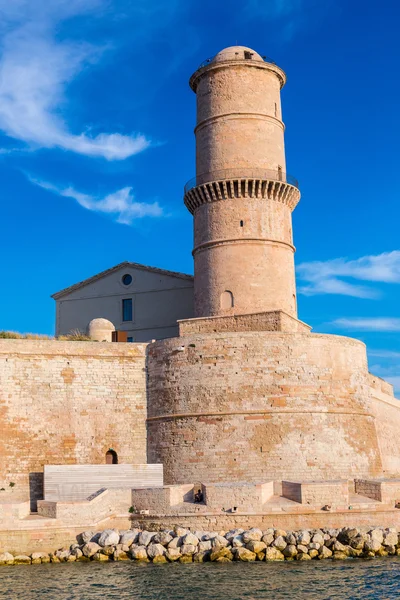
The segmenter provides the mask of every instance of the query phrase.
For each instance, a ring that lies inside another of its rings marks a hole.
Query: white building
[[[123,262],[90,278],[55,293],[52,297],[56,302],[56,335],[66,335],[74,330],[86,331],[88,324],[92,319],[103,318],[112,322],[116,330],[127,331],[128,341],[135,342],[144,342],[153,339],[162,339],[178,335],[177,319],[193,318],[193,276],[129,262]]]

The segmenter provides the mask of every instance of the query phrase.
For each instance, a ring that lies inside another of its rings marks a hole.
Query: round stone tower
[[[286,80],[285,73],[276,65],[247,47],[235,46],[221,51],[214,58],[203,63],[190,79],[190,85],[197,96],[196,157],[196,177],[186,185],[184,202],[194,218],[195,316],[201,317],[243,314],[281,310],[296,318],[297,314],[291,213],[300,198],[297,182],[286,174],[284,142],[284,127],[281,114],[280,91]]]

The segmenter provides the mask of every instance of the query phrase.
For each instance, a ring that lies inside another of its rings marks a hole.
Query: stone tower
[[[284,142],[284,126],[281,112],[280,91],[286,80],[285,74],[278,66],[247,47],[235,46],[223,50],[202,65],[191,77],[190,86],[197,96],[196,155],[196,177],[186,184],[184,202],[194,218],[195,317],[203,317],[260,313],[280,310],[297,319],[297,314],[291,214],[300,197],[297,182],[286,174]]]

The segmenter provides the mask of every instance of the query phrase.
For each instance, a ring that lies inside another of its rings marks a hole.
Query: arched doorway
[[[112,449],[109,449],[106,454],[106,464],[118,464],[118,456],[116,452]]]

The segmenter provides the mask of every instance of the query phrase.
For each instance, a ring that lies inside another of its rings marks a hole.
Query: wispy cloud
[[[341,258],[325,261],[317,261],[299,264],[297,268],[298,277],[303,283],[299,287],[299,293],[305,295],[328,294],[337,294],[362,298],[377,298],[381,295],[380,291],[372,287],[346,281],[346,278],[363,281],[389,283],[400,283],[400,251],[398,250],[377,255],[365,256],[355,260],[350,260],[346,258]]]
[[[342,329],[346,329],[356,331],[369,331],[392,332],[400,332],[400,318],[391,318],[385,317],[371,318],[357,317],[355,318],[341,318],[334,320],[331,324]]]
[[[368,355],[372,357],[391,359],[396,360],[400,360],[400,352],[385,350],[377,350],[371,349],[373,350],[368,350]]]
[[[66,187],[59,187],[48,182],[29,177],[31,182],[49,191],[61,196],[75,199],[81,206],[88,210],[107,214],[115,218],[116,221],[121,224],[131,225],[135,220],[147,217],[160,217],[164,215],[163,209],[157,202],[149,203],[136,202],[131,187],[125,187],[103,197],[98,197],[80,192],[70,186]]]
[[[105,0],[4,0],[0,0],[0,15],[2,32],[0,66],[0,128],[7,136],[34,147],[49,148],[58,148],[89,156],[98,156],[110,160],[121,160],[140,152],[149,146],[149,142],[143,134],[125,135],[118,132],[93,135],[87,132],[71,133],[61,111],[66,103],[66,87],[89,63],[98,59],[103,50],[86,43],[78,43],[72,40],[56,38],[56,32],[64,20],[100,10]]]

